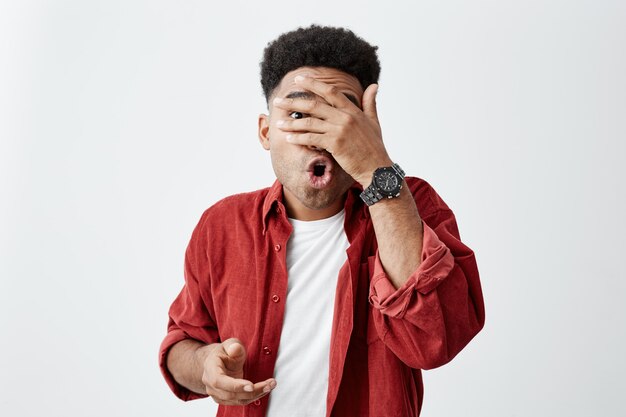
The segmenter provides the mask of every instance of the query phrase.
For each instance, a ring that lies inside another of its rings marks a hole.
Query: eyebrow
[[[286,95],[285,98],[291,99],[298,98],[313,100],[316,98],[316,95],[310,92],[306,91],[294,91]],[[361,107],[356,97],[351,94],[343,93],[350,101],[358,107],[361,108]]]
[[[295,92],[291,92],[284,97],[290,99],[301,98],[310,100],[314,100],[316,96],[312,93],[305,91],[293,91]]]

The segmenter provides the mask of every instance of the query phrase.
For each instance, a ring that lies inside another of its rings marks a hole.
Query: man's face
[[[306,75],[336,87],[360,108],[363,90],[359,82],[355,77],[336,69],[321,67],[302,67],[286,74],[269,100],[269,115],[259,115],[259,138],[264,148],[270,151],[273,168],[277,178],[283,185],[285,201],[289,215],[294,218],[304,220],[314,220],[328,217],[340,211],[343,206],[343,197],[354,181],[337,163],[329,153],[321,149],[288,143],[285,138],[287,134],[276,127],[276,120],[305,117],[309,115],[291,112],[273,106],[272,102],[275,97],[288,98],[304,97],[313,100],[325,101],[320,97],[304,90],[295,84],[294,79],[297,75]]]

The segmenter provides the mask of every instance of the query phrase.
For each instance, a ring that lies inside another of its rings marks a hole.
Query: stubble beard
[[[290,193],[294,195],[299,202],[309,209],[316,210],[324,209],[330,206],[334,203],[346,193],[354,181],[339,165],[335,163],[333,183],[331,186],[324,189],[316,189],[310,185],[306,174],[302,173],[302,168],[298,169],[298,165],[288,166],[279,162],[275,168],[275,172],[279,181]]]

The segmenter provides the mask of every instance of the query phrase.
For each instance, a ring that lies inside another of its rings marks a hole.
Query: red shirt
[[[327,415],[340,417],[361,416],[383,417],[419,416],[423,394],[421,369],[435,368],[448,362],[474,337],[484,324],[484,306],[474,252],[461,242],[454,214],[428,183],[421,179],[407,177],[406,182],[415,199],[423,224],[423,246],[420,265],[401,288],[396,289],[386,276],[377,253],[377,244],[369,211],[358,195],[361,190],[356,184],[348,192],[345,204],[345,229],[350,245],[347,251],[347,259],[338,276],[330,350]],[[281,334],[288,278],[285,252],[291,231],[283,202],[282,186],[277,180],[272,187],[223,199],[205,211],[193,233],[185,256],[185,285],[170,308],[168,330],[160,350],[160,366],[167,382],[175,394],[184,401],[204,397],[178,385],[166,368],[166,356],[169,348],[180,340],[192,338],[208,344],[236,337],[247,347],[244,378],[256,382],[272,377]],[[267,396],[247,406],[220,406],[216,416],[265,416],[268,400]]]

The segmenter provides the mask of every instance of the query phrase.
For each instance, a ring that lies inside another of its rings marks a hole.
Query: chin
[[[350,187],[351,183],[343,186],[343,184],[323,189],[317,189],[308,187],[299,190],[301,193],[296,194],[301,203],[310,209],[318,210],[325,209],[335,204],[338,200],[342,200],[345,194]]]
[[[299,196],[300,202],[305,206],[310,209],[319,210],[327,208],[336,202],[339,197],[335,192],[330,192],[326,190],[315,190],[307,192],[303,195]]]

